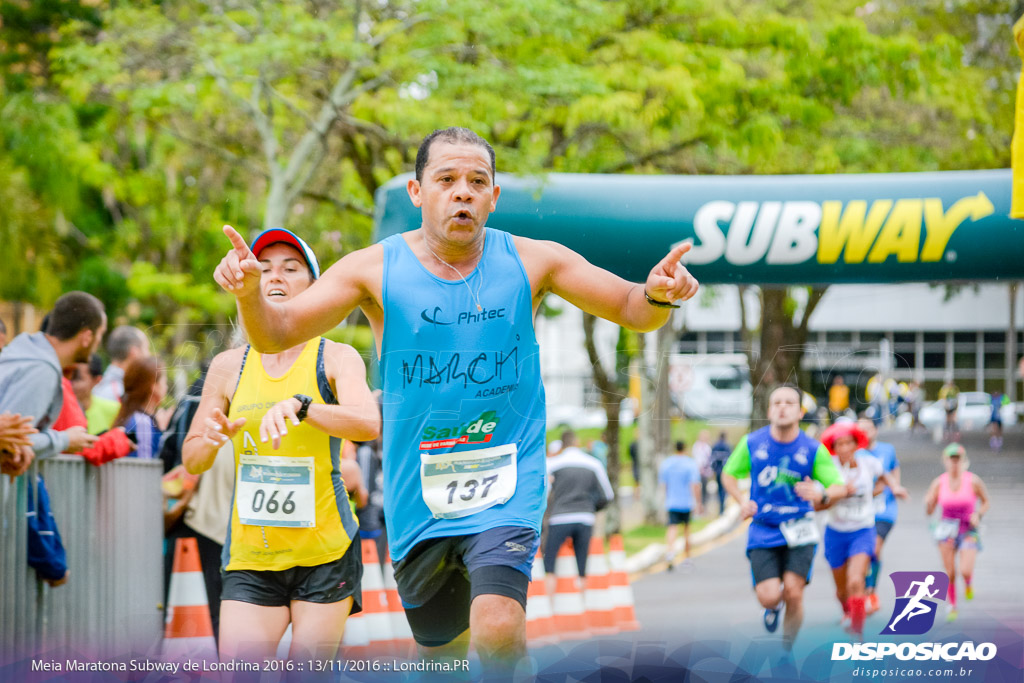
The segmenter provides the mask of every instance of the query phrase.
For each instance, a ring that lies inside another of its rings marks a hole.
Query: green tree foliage
[[[47,306],[64,287],[89,285],[102,293],[114,317],[155,325],[180,324],[179,345],[197,325],[224,325],[232,307],[214,293],[209,274],[226,247],[219,226],[229,222],[252,234],[262,226],[285,224],[307,236],[325,264],[369,242],[374,191],[392,176],[411,169],[417,142],[434,127],[469,125],[494,143],[502,170],[524,173],[551,171],[714,174],[907,171],[1004,166],[1008,163],[1013,75],[1017,69],[1008,27],[1019,6],[994,0],[765,0],[753,3],[739,0],[533,0],[485,5],[465,0],[399,0],[392,2],[185,0],[114,2],[107,0],[0,1],[0,170],[7,179],[0,208],[2,236],[27,256],[1,285],[3,295]]]

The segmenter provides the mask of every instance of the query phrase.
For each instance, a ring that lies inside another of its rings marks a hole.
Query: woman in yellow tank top
[[[363,491],[357,465],[340,457],[342,439],[371,440],[379,433],[380,421],[375,401],[366,384],[365,365],[355,349],[319,337],[276,354],[259,354],[247,346],[220,353],[212,362],[204,386],[203,395],[183,449],[183,461],[190,472],[198,473],[210,468],[219,448],[230,440],[235,452],[235,490],[222,564],[223,582],[219,646],[222,659],[271,659],[288,624],[292,624],[291,658],[335,656],[348,614],[360,611],[361,553],[357,539],[358,528],[345,490]],[[251,247],[261,265],[260,295],[271,301],[285,301],[303,292],[320,275],[316,257],[305,243],[289,231],[275,228],[259,235]]]

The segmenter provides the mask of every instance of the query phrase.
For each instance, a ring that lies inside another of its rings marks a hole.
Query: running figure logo
[[[889,574],[895,588],[896,600],[891,619],[880,634],[918,635],[926,633],[934,624],[938,600],[945,600],[948,589],[948,575],[940,572],[893,572]]]

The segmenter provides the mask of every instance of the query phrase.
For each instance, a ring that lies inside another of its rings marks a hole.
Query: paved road
[[[688,682],[735,683],[746,680],[810,680],[857,681],[869,676],[883,681],[922,680],[916,676],[886,677],[854,672],[854,667],[883,664],[831,661],[832,643],[851,641],[839,626],[841,611],[835,599],[832,574],[819,549],[814,566],[814,577],[806,593],[805,622],[795,650],[798,672],[771,667],[779,655],[779,636],[766,634],[750,583],[749,566],[745,557],[745,527],[739,527],[694,559],[692,571],[656,572],[633,581],[637,617],[643,628],[634,634],[560,645],[559,649],[537,654],[541,671],[555,672],[555,676],[540,675],[540,680],[594,680],[594,667],[602,669],[600,680],[682,680],[683,669],[689,669]],[[983,523],[983,550],[977,561],[974,601],[961,601],[959,620],[950,624],[940,618],[927,635],[896,638],[878,636],[892,610],[894,592],[887,571],[942,570],[938,552],[930,536],[922,502],[930,481],[942,471],[939,447],[923,434],[883,433],[882,438],[895,444],[901,463],[904,484],[913,498],[901,506],[900,517],[885,547],[879,591],[882,609],[866,621],[865,641],[957,641],[994,642],[999,648],[1000,669],[975,669],[973,675],[956,675],[951,678],[967,681],[996,680],[1021,681],[1024,666],[1024,455],[1024,428],[1007,435],[1004,452],[990,452],[985,435],[967,435],[964,441],[971,459],[971,469],[987,483],[993,506]],[[912,663],[935,674],[947,663]],[[883,666],[904,664],[889,658]]]
[[[749,566],[745,557],[745,529],[740,529],[695,559],[692,571],[660,572],[643,577],[633,584],[638,618],[644,627],[640,637],[672,645],[724,639],[736,644],[769,641],[760,620],[761,611],[750,587]],[[969,453],[971,470],[986,482],[993,504],[983,523],[983,551],[978,558],[975,582],[976,599],[967,604],[961,596],[960,619],[952,624],[940,623],[927,636],[936,640],[959,634],[977,635],[987,632],[1001,632],[1004,639],[1015,640],[1018,660],[1024,636],[1024,526],[1024,432],[1008,434],[1003,452],[991,452],[982,434],[964,438]],[[928,533],[923,501],[929,482],[942,471],[938,447],[922,434],[911,440],[905,433],[884,433],[881,438],[895,444],[900,459],[903,482],[913,496],[901,506],[899,521],[890,534],[884,553],[880,585],[881,610],[868,619],[865,632],[868,641],[884,627],[893,603],[893,588],[885,573],[900,570],[942,570],[938,552]],[[828,566],[819,550],[816,557],[812,582],[807,591],[804,629],[797,648],[798,660],[824,643],[850,640],[837,626],[841,613],[834,595],[834,583]]]

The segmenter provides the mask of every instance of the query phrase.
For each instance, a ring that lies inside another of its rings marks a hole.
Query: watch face
[[[306,417],[309,407],[313,399],[307,395],[297,394],[293,397],[300,401],[300,407],[297,412],[297,416],[300,421]]]

